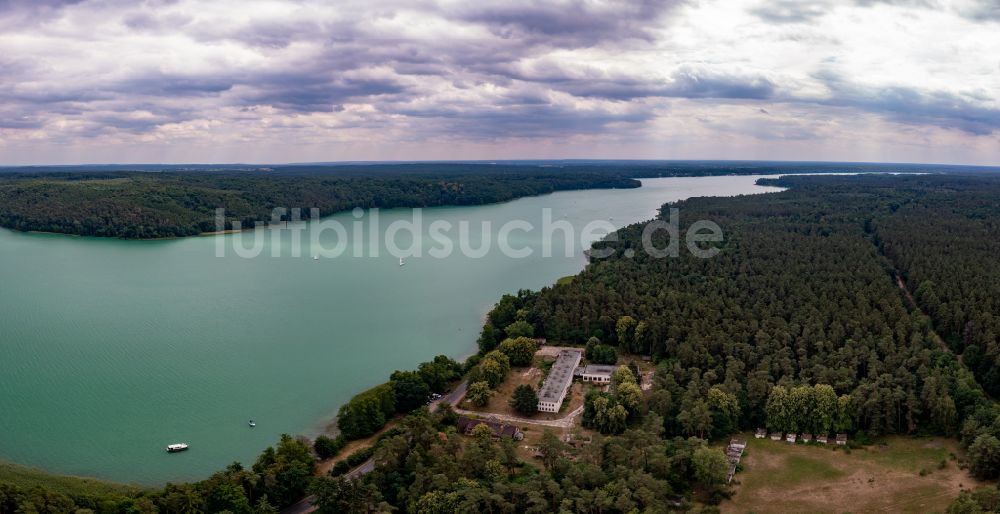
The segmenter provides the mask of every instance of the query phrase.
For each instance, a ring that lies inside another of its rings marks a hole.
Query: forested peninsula
[[[570,175],[539,172],[501,174],[459,173],[447,175],[366,176],[274,175],[240,172],[194,173],[112,172],[108,173],[0,174],[0,226],[16,230],[53,232],[77,235],[137,239],[191,236],[217,230],[216,209],[225,208],[225,230],[231,229],[233,221],[239,221],[244,228],[271,221],[274,208],[301,208],[301,219],[308,219],[314,207],[321,217],[357,207],[370,208],[457,206],[493,203],[563,190],[605,188],[633,188],[641,186],[635,179],[598,174]]]
[[[957,437],[967,452],[962,463],[975,478],[989,480],[1000,476],[1000,409],[978,380],[992,390],[991,372],[996,366],[1000,275],[995,264],[1000,240],[1000,177],[899,176],[789,177],[771,183],[792,187],[783,193],[729,198],[694,198],[673,205],[683,212],[682,228],[699,219],[715,220],[727,234],[716,257],[704,259],[682,252],[681,258],[654,258],[639,250],[644,223],[621,229],[616,240],[597,244],[614,252],[609,259],[596,260],[574,279],[540,291],[505,296],[490,313],[467,377],[487,391],[502,381],[514,362],[518,338],[530,334],[556,344],[586,346],[589,359],[609,347],[625,356],[648,357],[657,364],[650,390],[636,399],[635,379],[625,367],[614,374],[609,391],[587,393],[582,425],[604,436],[580,448],[551,437],[542,436],[540,465],[519,460],[509,444],[478,437],[468,443],[434,437],[443,417],[420,414],[378,452],[376,470],[355,481],[323,477],[315,484],[323,511],[383,512],[394,507],[406,512],[665,512],[672,509],[710,512],[732,492],[725,484],[725,459],[717,444],[734,433],[762,427],[779,432],[845,433],[860,446],[890,435]],[[953,506],[956,512],[989,512],[996,504],[995,489],[962,494]],[[653,240],[661,249],[667,242],[662,232]]]

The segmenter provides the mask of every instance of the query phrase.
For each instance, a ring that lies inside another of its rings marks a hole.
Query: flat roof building
[[[538,395],[538,410],[544,412],[558,412],[571,386],[574,373],[582,358],[582,351],[578,349],[565,349],[560,351],[558,356],[543,384]]]
[[[591,382],[599,384],[606,384],[610,383],[612,375],[617,368],[611,365],[596,365],[593,364],[585,366],[580,376],[584,382]]]

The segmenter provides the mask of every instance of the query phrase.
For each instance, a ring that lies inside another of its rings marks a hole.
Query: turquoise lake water
[[[306,234],[295,244],[288,231],[258,230],[241,234],[156,241],[128,241],[0,231],[0,458],[53,471],[148,485],[202,478],[236,460],[250,465],[258,453],[284,433],[314,435],[326,428],[341,403],[360,390],[385,381],[394,369],[410,369],[440,353],[461,359],[473,352],[483,317],[502,294],[549,285],[559,278],[579,272],[585,264],[579,231],[590,221],[601,220],[617,227],[652,218],[662,203],[694,196],[720,196],[775,191],[753,184],[758,177],[648,178],[640,189],[563,192],[490,206],[423,209],[425,256],[407,258],[404,266],[381,245],[378,258],[367,252],[371,234],[349,241],[342,257],[312,259],[320,251]],[[459,222],[467,220],[474,248],[486,237],[494,243],[483,258],[470,258],[457,251],[442,260],[425,254],[433,245],[425,230],[437,219],[454,224],[448,235],[457,238]],[[570,257],[564,256],[562,238],[556,238],[553,258],[541,255],[543,208],[551,208],[552,218],[574,225],[577,241]],[[531,232],[511,231],[508,240],[513,248],[532,247],[535,253],[527,258],[507,258],[497,247],[497,229],[510,220],[524,220],[536,226]],[[381,226],[412,218],[410,209],[379,211]],[[264,244],[261,257],[241,259],[232,246],[238,243],[250,248],[255,240]],[[189,442],[191,451],[167,455],[162,448],[173,442]],[[350,229],[356,218],[351,212],[329,217]],[[319,240],[329,249],[338,238],[330,229]],[[353,257],[356,242],[364,244],[366,257]],[[493,223],[489,232],[480,230],[484,220]],[[253,430],[246,425],[251,417],[258,423]],[[400,246],[413,242],[399,235]]]

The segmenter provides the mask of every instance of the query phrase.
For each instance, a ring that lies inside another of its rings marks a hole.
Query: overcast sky
[[[831,160],[1000,164],[1000,0],[694,0],[506,2],[407,0],[403,1],[103,0],[0,0],[0,164],[126,162],[283,162],[369,160],[568,158]]]

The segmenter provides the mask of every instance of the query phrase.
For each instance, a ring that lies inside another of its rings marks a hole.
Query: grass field
[[[0,483],[8,483],[25,489],[37,486],[42,486],[70,496],[97,495],[112,495],[116,494],[127,495],[142,490],[137,487],[113,483],[90,478],[54,475],[35,469],[11,463],[0,462]]]
[[[904,512],[919,513],[942,512],[962,489],[971,489],[985,485],[974,479],[949,456],[958,452],[956,441],[940,438],[889,438],[883,443],[848,452],[832,446],[798,445],[755,439],[749,434],[749,444],[742,461],[743,471],[736,475],[733,499],[720,505],[723,513],[825,513]]]

